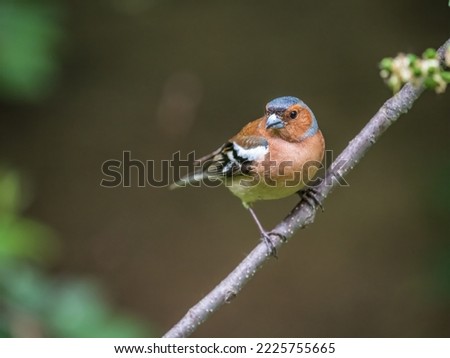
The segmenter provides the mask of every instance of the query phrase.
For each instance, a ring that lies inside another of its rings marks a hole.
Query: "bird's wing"
[[[263,136],[242,136],[235,137],[210,154],[203,157],[195,162],[200,167],[182,178],[170,186],[171,189],[184,186],[189,183],[197,183],[207,178],[216,179],[241,175],[249,175],[251,172],[251,168],[254,161],[263,159],[268,150],[268,142]]]

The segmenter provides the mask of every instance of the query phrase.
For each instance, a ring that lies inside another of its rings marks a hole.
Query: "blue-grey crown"
[[[267,111],[272,112],[277,112],[286,110],[286,109],[295,104],[299,104],[303,106],[304,106],[304,103],[299,99],[295,97],[289,96],[283,96],[285,97],[281,97],[271,100],[273,101],[268,102],[266,106]]]

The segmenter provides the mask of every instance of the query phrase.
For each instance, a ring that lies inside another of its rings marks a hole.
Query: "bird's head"
[[[300,141],[314,135],[318,130],[318,123],[313,113],[305,103],[296,97],[286,96],[277,98],[267,103],[265,115],[266,120],[265,125],[266,130],[287,140],[292,141]]]

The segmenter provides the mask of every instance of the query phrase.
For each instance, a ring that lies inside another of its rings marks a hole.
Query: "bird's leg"
[[[324,209],[320,199],[324,199],[324,195],[318,191],[315,187],[312,186],[305,189],[298,191],[298,193],[301,199],[302,200],[306,201],[313,209],[318,205],[321,209],[323,213]]]
[[[257,225],[259,230],[261,234],[261,237],[264,242],[268,248],[269,251],[271,256],[273,256],[277,259],[277,251],[275,246],[274,245],[270,236],[272,235],[274,236],[278,236],[282,241],[286,241],[286,238],[281,234],[274,232],[269,232],[265,231],[255,213],[251,207],[246,208],[248,209]]]

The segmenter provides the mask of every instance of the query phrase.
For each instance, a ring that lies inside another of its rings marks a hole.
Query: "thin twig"
[[[331,190],[339,184],[339,179],[344,177],[348,172],[354,168],[365,154],[376,142],[385,131],[398,119],[400,115],[407,112],[424,90],[422,86],[417,88],[407,83],[402,90],[385,102],[378,111],[367,124],[336,159],[327,171],[324,179],[316,188],[317,195],[321,202],[330,194]],[[169,338],[186,337],[193,333],[200,324],[223,305],[231,301],[270,256],[265,243],[261,242],[230,274],[209,293],[188,311],[184,317],[163,336]],[[273,231],[281,234],[288,239],[292,237],[295,231],[308,225],[314,221],[317,206],[313,208],[307,201],[301,201],[282,222],[275,227]],[[441,62],[443,61],[445,50],[450,44],[450,39],[438,50]],[[284,242],[274,236],[274,245],[278,250]]]

